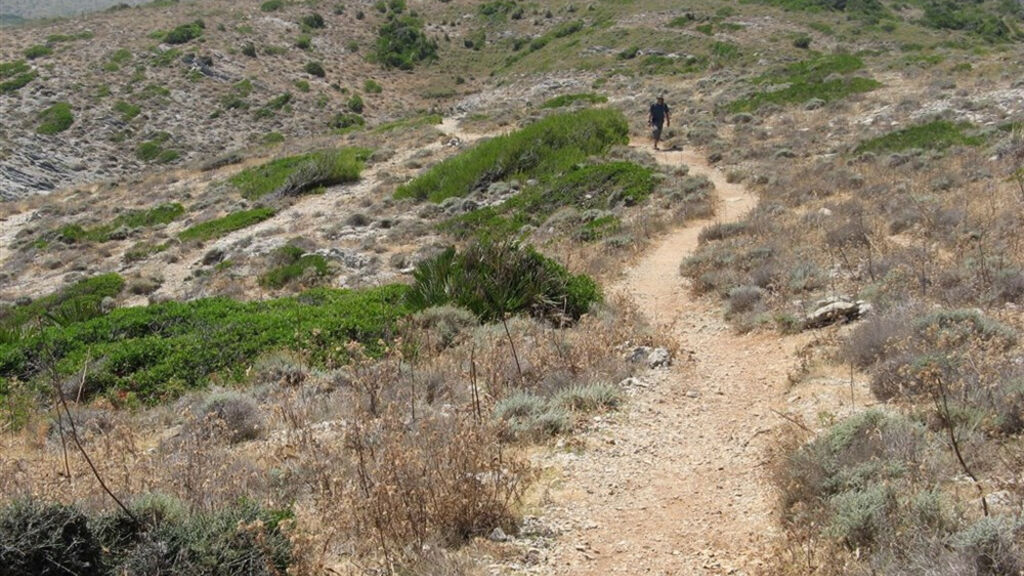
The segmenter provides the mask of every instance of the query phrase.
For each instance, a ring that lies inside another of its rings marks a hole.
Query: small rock
[[[648,358],[652,351],[651,348],[644,346],[638,346],[625,355],[628,362],[638,363]]]
[[[505,542],[509,540],[508,535],[499,527],[495,527],[489,535],[488,539],[495,542]]]
[[[116,306],[116,301],[113,297],[109,296],[105,296],[100,303],[100,307],[101,311],[105,314],[111,312]]]
[[[671,365],[671,356],[667,349],[663,348],[657,348],[650,352],[647,358],[647,363],[650,368],[656,368]]]
[[[689,390],[685,393],[687,397],[695,399],[700,397],[700,392],[696,390]]]
[[[810,329],[819,328],[839,322],[847,322],[859,319],[870,313],[872,308],[870,304],[860,300],[853,302],[842,300],[837,300],[830,302],[819,302],[815,310],[806,316],[803,323],[804,329]]]

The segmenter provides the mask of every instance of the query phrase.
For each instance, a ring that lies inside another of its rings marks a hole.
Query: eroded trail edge
[[[710,223],[739,221],[756,205],[756,197],[742,185],[730,183],[698,155],[689,151],[656,152],[658,163],[689,166],[691,173],[707,176],[716,186],[717,205],[715,219],[691,222],[657,240],[610,291],[629,296],[666,341],[674,340],[683,352],[670,369],[654,370],[644,376],[625,413],[598,423],[586,437],[584,450],[554,455],[562,477],[548,495],[545,513],[563,532],[550,556],[547,568],[558,574],[752,574],[764,563],[776,530],[766,462],[768,448],[781,425],[770,409],[779,403],[798,342],[772,334],[737,335],[723,320],[719,304],[694,298],[679,271],[680,262],[697,249],[699,231]]]

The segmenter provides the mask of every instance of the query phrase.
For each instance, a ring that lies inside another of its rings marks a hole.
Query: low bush
[[[617,385],[606,383],[598,383],[596,384],[571,386],[558,392],[553,399],[553,403],[565,409],[577,412],[590,412],[598,410],[616,409],[621,405],[623,398],[621,389]]]
[[[322,78],[326,76],[325,70],[320,62],[311,61],[306,63],[304,67],[304,71],[309,74],[316,77]]]
[[[545,101],[540,108],[551,109],[569,106],[577,103],[596,104],[607,102],[607,97],[602,95],[591,93],[577,93],[562,95]]]
[[[281,10],[285,4],[284,0],[267,0],[260,5],[260,10],[264,12],[273,12]]]
[[[53,54],[53,49],[47,45],[34,45],[24,50],[23,54],[27,60],[32,60]]]
[[[83,391],[87,395],[117,390],[119,402],[131,398],[149,401],[175,397],[184,390],[205,385],[214,373],[225,379],[241,379],[252,360],[270,351],[282,349],[302,350],[314,365],[336,365],[348,360],[348,342],[359,342],[371,353],[376,353],[391,332],[396,318],[408,314],[406,299],[408,287],[388,286],[362,292],[316,289],[294,297],[254,302],[238,302],[223,298],[202,299],[185,302],[168,302],[145,307],[119,308],[105,315],[69,322],[60,327],[48,327],[12,342],[0,344],[0,378],[29,381],[41,375],[44,367],[51,364],[62,376],[78,373],[89,363]]]
[[[14,332],[19,332],[36,324],[48,322],[52,318],[62,323],[84,321],[102,314],[101,304],[104,298],[117,296],[124,287],[124,279],[115,272],[86,278],[50,295],[44,296],[30,302],[7,308],[0,307],[0,336]],[[0,339],[0,345],[11,342]]]
[[[37,134],[51,135],[59,133],[69,129],[74,122],[74,118],[70,104],[66,102],[58,102],[40,112],[37,116],[39,123],[36,129]]]
[[[115,112],[120,113],[122,121],[129,122],[141,113],[141,108],[125,101],[121,100],[114,104],[113,108]]]
[[[6,62],[0,63],[0,94],[4,94],[16,91],[28,84],[37,77],[37,73],[27,64],[21,60]]]
[[[974,127],[968,122],[955,123],[943,120],[937,120],[928,123],[911,126],[861,143],[855,148],[854,153],[874,152],[894,152],[912,149],[922,149],[941,150],[955,145],[972,146],[979,146],[985,142],[984,137],[968,135]]]
[[[473,311],[482,321],[497,321],[509,314],[526,313],[560,323],[577,320],[602,298],[595,282],[585,275],[573,275],[556,262],[545,257],[531,247],[523,247],[513,241],[491,242],[477,242],[459,254],[452,248],[431,259],[420,263],[414,272],[414,282],[407,299],[413,308],[419,309],[448,304],[452,304]]]
[[[259,166],[244,170],[229,179],[230,183],[240,190],[243,197],[256,200],[268,195],[278,196],[297,195],[322,186],[329,186],[357,181],[363,168],[363,164],[369,155],[369,150],[361,148],[343,148],[339,149],[315,151],[302,155],[280,158]]]
[[[168,44],[184,44],[189,42],[202,36],[205,25],[202,20],[197,20],[191,23],[181,25],[162,35],[162,41]]]
[[[384,123],[379,125],[374,128],[373,132],[387,132],[400,129],[407,130],[428,126],[441,124],[443,117],[439,114],[427,114],[425,115],[420,115]]]
[[[14,576],[53,576],[71,574],[82,576],[101,576],[109,574],[173,574],[183,576],[225,576],[245,573],[254,576],[282,576],[291,561],[291,545],[279,528],[280,521],[291,514],[287,511],[266,511],[248,502],[205,513],[188,512],[184,505],[170,497],[152,495],[138,498],[131,506],[134,519],[121,512],[90,517],[74,507],[29,500],[12,502],[0,510],[0,558],[6,574]]]
[[[782,500],[784,525],[790,534],[815,544],[825,565],[843,566],[842,574],[854,568],[873,567],[885,573],[912,573],[924,566],[937,566],[940,574],[1013,574],[1024,565],[1020,545],[1024,538],[1019,520],[992,512],[977,520],[954,502],[959,486],[946,485],[948,469],[956,467],[942,431],[934,432],[912,419],[887,411],[872,409],[845,419],[806,444],[797,447],[780,460],[775,476]]]
[[[776,72],[758,77],[754,80],[755,84],[770,87],[784,86],[780,89],[771,88],[731,102],[726,108],[733,113],[754,111],[766,104],[783,104],[802,103],[812,99],[818,99],[825,103],[841,99],[851,94],[871,91],[881,86],[879,82],[869,78],[848,75],[863,68],[863,61],[858,57],[846,54],[822,55],[787,66]],[[837,74],[845,77],[836,78]]]
[[[255,439],[259,437],[264,426],[256,404],[250,397],[235,392],[217,392],[206,398],[200,410],[199,418],[189,426],[198,427],[196,431],[187,426],[182,433],[199,433],[204,439],[222,437],[230,443],[236,443]]]
[[[277,262],[276,266],[260,276],[259,281],[261,286],[275,289],[280,288],[305,275],[309,269],[316,278],[324,277],[328,271],[327,260],[321,255],[304,253],[302,249],[292,245],[286,245],[275,251],[273,259]]]
[[[371,94],[378,94],[383,92],[383,87],[378,83],[372,79],[365,79],[363,87],[364,91]]]
[[[485,187],[494,182],[514,178],[526,179],[540,175],[557,174],[585,160],[588,156],[603,153],[615,144],[625,144],[628,140],[628,123],[619,111],[594,109],[550,116],[509,135],[494,138],[439,164],[396,191],[396,198],[428,199],[434,202],[440,202],[449,197],[466,195],[477,188]]]
[[[505,437],[512,439],[527,440],[540,440],[565,433],[571,429],[571,420],[567,410],[558,406],[553,406],[544,398],[524,391],[520,391],[504,397],[495,404],[494,413],[495,419],[503,424]]]
[[[305,29],[321,29],[326,27],[326,23],[323,17],[318,13],[312,13],[302,17],[299,24]]]
[[[345,130],[351,128],[365,126],[365,119],[360,114],[352,113],[336,113],[328,123],[329,127],[336,130]]]
[[[65,574],[74,574],[82,576],[100,576],[104,574],[102,559],[102,546],[89,524],[89,519],[74,507],[57,504],[49,504],[33,501],[14,501],[0,509],[0,566],[4,566],[4,572],[13,576],[55,576]]]
[[[364,104],[363,100],[360,95],[355,94],[350,97],[346,103],[347,108],[353,112],[357,114],[361,114],[364,109]]]
[[[276,212],[270,207],[261,207],[232,213],[220,218],[203,222],[192,226],[183,231],[179,235],[179,239],[183,241],[204,241],[219,237],[234,231],[239,230],[273,217]]]
[[[160,132],[153,135],[151,139],[143,142],[138,145],[135,150],[136,156],[139,160],[146,162],[168,163],[178,159],[180,157],[180,153],[173,149],[165,148],[165,144],[172,139],[171,134],[164,132]]]
[[[150,209],[138,210],[126,210],[107,223],[87,228],[75,224],[64,226],[58,231],[56,239],[66,243],[73,243],[85,241],[104,242],[111,240],[115,233],[121,230],[128,230],[158,226],[169,223],[181,217],[186,211],[180,203],[165,203]]]
[[[924,12],[920,22],[926,26],[941,30],[958,30],[967,32],[991,43],[1012,41],[1021,37],[1021,32],[1007,23],[1012,20],[988,11],[978,3],[964,3],[953,0],[933,0],[924,4]]]

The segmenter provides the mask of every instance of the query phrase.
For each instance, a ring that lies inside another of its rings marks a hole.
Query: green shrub
[[[293,82],[293,84],[297,90],[303,93],[308,93],[311,89],[309,82],[305,80],[297,80]]]
[[[377,94],[382,92],[383,88],[380,84],[375,81],[371,79],[366,79],[363,85],[364,91],[371,94]]]
[[[541,105],[541,108],[549,109],[563,107],[571,105],[580,102],[591,104],[607,103],[607,96],[590,93],[578,93],[576,94],[566,94],[548,100]]]
[[[325,70],[320,62],[310,61],[305,64],[304,69],[305,72],[313,76],[322,78],[326,76]]]
[[[580,412],[589,412],[597,410],[615,409],[619,407],[622,401],[622,391],[617,385],[606,383],[598,383],[582,386],[573,386],[559,391],[553,400],[555,404],[569,410]]]
[[[273,12],[281,10],[285,6],[284,0],[268,0],[260,5],[260,10],[264,12]]]
[[[239,189],[245,198],[258,199],[269,194],[280,195],[290,195],[299,194],[317,187],[334,185],[358,180],[364,161],[369,157],[369,150],[360,148],[343,148],[334,150],[323,150],[296,156],[280,158],[259,166],[246,169],[230,178],[229,182]]]
[[[362,98],[357,94],[355,94],[349,98],[346,104],[347,108],[353,112],[359,114],[363,113],[364,107],[364,103]]]
[[[70,104],[66,102],[58,102],[40,112],[37,116],[39,123],[36,129],[37,134],[52,135],[65,131],[74,123],[74,118]]]
[[[593,109],[550,116],[511,134],[494,138],[437,165],[408,184],[399,187],[395,194],[396,198],[417,198],[440,202],[449,197],[466,195],[477,187],[485,187],[491,183],[515,177],[527,178],[556,173],[585,160],[588,156],[602,153],[615,144],[625,144],[628,140],[628,123],[619,111]]]
[[[1020,37],[1020,33],[1012,28],[1005,19],[998,15],[987,12],[975,3],[966,3],[953,0],[931,0],[924,3],[924,11],[921,23],[929,27],[941,30],[962,30],[992,43],[1009,41]]]
[[[144,162],[149,162],[166,163],[178,159],[179,155],[177,151],[165,149],[164,144],[171,139],[171,135],[167,133],[162,132],[154,135],[152,139],[143,142],[138,145],[135,152],[137,157]]]
[[[28,65],[22,60],[0,63],[0,94],[4,94],[16,91],[28,84],[37,77],[37,73]]]
[[[412,16],[402,16],[389,20],[378,29],[378,37],[374,53],[374,59],[384,67],[411,70],[419,63],[435,60],[437,56],[437,42],[428,39],[423,31],[423,22],[419,19]]]
[[[751,112],[768,103],[781,104],[802,103],[812,99],[819,99],[827,103],[841,99],[851,94],[867,92],[879,88],[881,84],[871,78],[857,77],[829,78],[833,75],[847,75],[863,68],[863,61],[858,57],[846,54],[819,55],[819,56],[787,66],[778,72],[756,78],[754,83],[766,86],[785,86],[782,88],[759,92],[732,102],[726,107],[729,112]]]
[[[56,238],[66,243],[85,241],[105,242],[111,239],[112,234],[116,231],[123,228],[132,229],[155,226],[172,222],[184,214],[185,210],[180,203],[165,203],[151,209],[141,210],[130,210],[118,215],[110,222],[86,229],[77,224],[73,224],[61,227]]]
[[[183,231],[179,235],[179,240],[188,241],[194,240],[203,241],[219,237],[234,231],[242,229],[270,218],[275,214],[273,209],[265,207],[236,212],[221,218],[207,221],[194,225]]]
[[[854,153],[887,151],[892,152],[916,148],[923,149],[941,150],[955,145],[970,146],[978,146],[984,143],[985,139],[980,136],[971,136],[966,133],[975,128],[968,122],[955,123],[944,120],[936,120],[931,122],[917,125],[906,128],[863,142],[857,146]]]
[[[201,20],[197,20],[191,23],[181,25],[168,32],[162,36],[163,42],[174,45],[179,44],[184,44],[200,37],[203,33],[206,24]]]
[[[307,34],[301,34],[296,40],[294,44],[298,49],[309,51],[312,47],[312,37]]]
[[[278,262],[278,265],[261,276],[259,282],[261,286],[278,289],[303,276],[307,269],[312,269],[316,277],[324,277],[328,271],[327,261],[322,255],[305,253],[298,247],[291,245],[286,245],[275,251],[274,259]]]
[[[117,296],[124,287],[124,280],[116,272],[83,279],[55,293],[41,297],[26,304],[17,305],[10,308],[0,308],[0,337],[12,330],[18,331],[51,318],[60,321],[83,321],[102,314],[101,304],[104,298]],[[10,343],[0,338],[0,344]]]
[[[24,50],[23,53],[26,59],[31,60],[42,57],[51,55],[53,53],[53,49],[47,45],[34,45]]]
[[[359,127],[365,125],[365,120],[361,115],[353,113],[338,113],[329,121],[328,126],[336,130],[344,130],[355,127]]]
[[[588,311],[591,305],[602,300],[596,282],[584,275],[574,276],[556,262],[545,257],[531,247],[523,247],[512,241],[498,242],[478,242],[459,254],[452,247],[439,255],[418,265],[413,274],[414,282],[408,297],[409,304],[416,309],[451,304],[473,311],[482,321],[496,321],[508,314],[526,313],[558,322],[573,321]]]
[[[480,15],[492,20],[502,20],[508,17],[509,15],[518,13],[521,17],[523,11],[514,0],[491,0],[481,4],[476,8]]]
[[[460,238],[475,235],[500,238],[505,235],[513,234],[527,224],[539,226],[561,208],[572,207],[581,211],[606,210],[621,205],[631,206],[643,202],[655,188],[655,181],[651,169],[628,162],[611,162],[607,163],[572,167],[563,174],[552,179],[549,175],[542,181],[507,200],[499,206],[486,208],[453,218],[443,223],[440,228]],[[588,241],[597,240],[618,228],[619,220],[612,215],[602,215],[582,222],[583,228],[577,231],[577,236]]]
[[[48,348],[56,358],[56,368],[62,376],[77,373],[89,360],[90,364],[83,391],[88,395],[118,390],[147,402],[177,396],[186,388],[204,386],[212,375],[235,381],[244,377],[247,367],[259,356],[275,350],[300,350],[314,365],[337,364],[348,359],[347,342],[361,342],[369,353],[378,354],[395,318],[407,315],[407,287],[395,285],[359,292],[318,288],[295,297],[252,302],[239,302],[224,298],[199,299],[186,302],[169,302],[143,307],[119,308],[106,315],[57,327],[45,327],[42,331],[12,343],[0,345],[0,378],[32,379],[41,374],[43,355]]]
[[[128,122],[138,116],[141,112],[141,107],[134,105],[122,100],[114,104],[113,109],[120,114],[123,121]]]
[[[325,28],[326,24],[324,19],[319,13],[312,13],[302,17],[300,24],[304,29],[320,29]]]

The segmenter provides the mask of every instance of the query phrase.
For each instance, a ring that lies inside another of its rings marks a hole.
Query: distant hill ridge
[[[20,19],[30,19],[69,16],[104,10],[120,4],[132,5],[132,6],[146,3],[150,0],[5,0],[3,4],[3,13],[0,17],[0,22],[7,24],[18,24]]]

